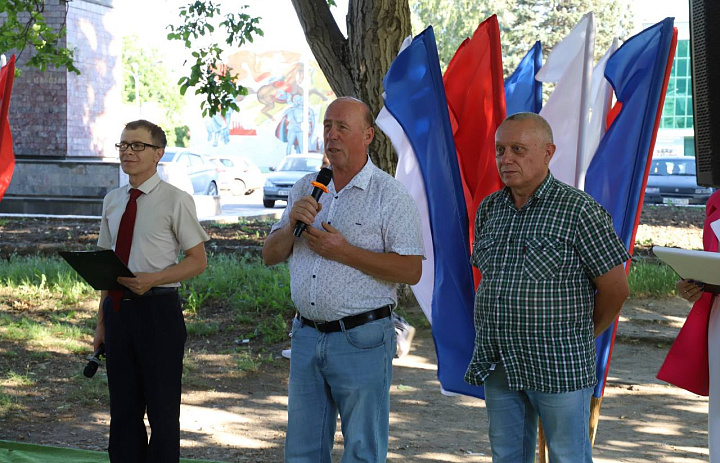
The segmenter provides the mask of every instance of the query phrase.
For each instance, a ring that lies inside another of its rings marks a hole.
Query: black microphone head
[[[89,361],[87,365],[85,367],[83,372],[84,376],[88,378],[92,378],[94,376],[98,369],[99,363],[98,363],[94,361]]]
[[[316,181],[326,186],[329,184],[332,179],[333,173],[332,169],[326,168],[322,168],[319,172],[316,178]]]
[[[100,365],[101,361],[100,357],[105,355],[105,346],[103,342],[93,354],[87,358],[88,362],[84,369],[83,373],[85,377],[90,378],[94,376],[98,369]]]

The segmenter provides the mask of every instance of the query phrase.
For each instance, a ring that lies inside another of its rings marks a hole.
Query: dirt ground
[[[655,375],[690,306],[678,297],[663,299],[630,299],[622,312],[593,455],[597,463],[624,462],[707,462],[707,400],[656,380]],[[191,337],[188,346],[181,419],[183,457],[230,462],[282,462],[286,418],[288,362],[279,355],[287,343],[271,347],[273,359],[263,363],[258,371],[241,374],[230,367],[225,351],[236,339],[229,334],[219,338]],[[0,417],[0,439],[103,451],[107,444],[108,417],[103,368],[93,379],[82,378],[83,355],[71,353],[59,346],[45,346],[46,354],[27,352],[0,337],[0,372],[15,371],[38,379],[32,387],[6,381],[0,383],[6,394],[15,394],[19,405]],[[429,327],[419,326],[410,354],[394,362],[389,462],[491,462],[484,401],[468,397],[448,397],[440,393],[434,347]],[[50,254],[61,248],[83,249],[97,240],[97,226],[95,222],[34,220],[20,222],[0,217],[0,254],[29,252],[32,246]],[[636,254],[648,256],[650,244],[699,248],[704,209],[656,207],[645,209],[638,232]],[[209,247],[224,251],[260,245],[266,228],[258,224],[257,229],[241,233],[228,226],[207,228],[213,239]],[[0,316],[32,316],[6,296],[0,296]],[[338,460],[343,446],[338,432],[335,455]],[[411,309],[412,315],[419,316],[419,309]]]

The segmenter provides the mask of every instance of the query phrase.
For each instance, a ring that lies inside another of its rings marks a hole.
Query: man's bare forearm
[[[391,252],[377,253],[349,245],[345,249],[340,255],[330,258],[339,262],[357,269],[369,275],[382,280],[394,283],[416,284],[420,279],[422,271],[422,257],[418,255],[401,255]]]
[[[292,252],[295,238],[289,223],[287,225],[269,234],[266,238],[264,243],[262,252],[264,263],[267,265],[273,265],[278,264],[287,260]]]

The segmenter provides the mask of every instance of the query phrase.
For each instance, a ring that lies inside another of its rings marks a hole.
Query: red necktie
[[[115,248],[115,252],[124,264],[128,264],[133,235],[137,209],[137,199],[143,192],[134,188],[130,190],[130,197],[127,204],[119,225]],[[120,307],[120,302],[123,292],[122,290],[109,291],[113,302],[113,310],[118,311]]]

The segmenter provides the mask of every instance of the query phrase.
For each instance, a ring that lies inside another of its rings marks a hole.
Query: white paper
[[[690,279],[712,285],[720,285],[720,253],[654,246],[652,250],[655,255],[673,268],[674,271],[683,279]]]
[[[720,240],[720,219],[717,220],[711,223],[711,227],[716,236],[717,239]]]

